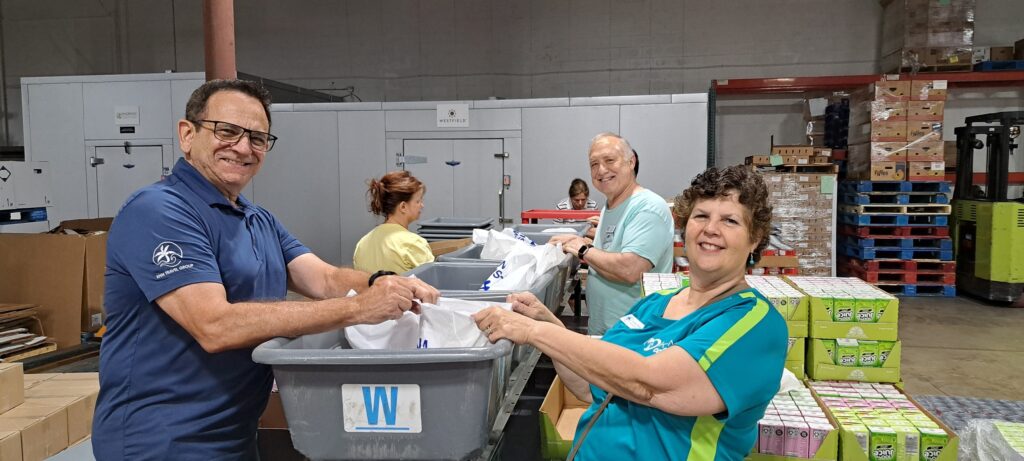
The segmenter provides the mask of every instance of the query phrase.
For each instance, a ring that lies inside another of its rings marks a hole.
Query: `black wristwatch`
[[[368,286],[373,286],[374,283],[379,277],[393,275],[397,275],[395,272],[391,271],[380,270],[369,276],[368,282]]]
[[[579,248],[577,255],[580,261],[583,261],[585,255],[588,250],[594,247],[594,245],[590,244],[585,244]]]

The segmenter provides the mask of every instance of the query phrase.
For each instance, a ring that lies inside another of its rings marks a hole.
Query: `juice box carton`
[[[920,434],[920,461],[933,461],[938,458],[944,448],[949,442],[948,435],[943,429],[919,428]]]
[[[835,355],[836,344],[835,340],[829,339],[822,339],[818,341],[822,342],[825,349],[833,364],[836,364],[836,353]],[[821,393],[819,391],[819,396]]]
[[[870,461],[896,461],[896,433],[892,428],[879,426],[868,426],[869,436],[869,451],[868,453]]]
[[[892,425],[893,429],[896,433],[896,457],[897,461],[918,461],[919,457],[920,443],[920,434],[917,429],[912,426],[904,425]]]
[[[895,341],[878,341],[878,366],[884,365],[890,353],[895,345]]]
[[[836,365],[845,366],[856,366],[858,362],[859,350],[858,341],[855,339],[841,338],[836,340],[835,361]]]
[[[868,453],[869,443],[869,435],[868,428],[863,425],[849,425],[844,427],[844,429],[855,437],[859,446],[864,453]]]
[[[765,453],[782,455],[784,454],[786,435],[786,428],[782,421],[773,421],[768,423],[768,426],[771,432],[767,446],[767,451]]]
[[[758,453],[773,454],[777,455],[781,453],[771,453],[771,446],[774,433],[774,429],[770,420],[764,419],[759,422]]]
[[[815,422],[809,423],[810,435],[808,450],[808,457],[811,457],[815,455],[827,436],[830,434],[833,429],[831,425],[827,423],[820,423]]]
[[[789,456],[803,458],[809,458],[808,451],[810,443],[810,428],[806,422],[801,421],[799,422],[786,422],[786,437],[784,447],[784,455]]]
[[[848,297],[840,297],[838,296],[834,298],[833,311],[833,320],[836,322],[855,322],[855,299]]]
[[[855,317],[857,322],[866,323],[872,323],[877,321],[877,310],[875,302],[873,299],[857,299],[855,302]]]
[[[871,340],[860,340],[858,343],[858,353],[857,366],[866,367],[873,367],[877,366],[878,360],[877,361],[878,353],[878,342]]]
[[[879,320],[884,313],[888,305],[892,298],[876,298],[875,301],[876,311],[876,315]]]

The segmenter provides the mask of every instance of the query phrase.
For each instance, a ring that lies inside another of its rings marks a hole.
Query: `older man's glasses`
[[[251,148],[263,152],[269,152],[278,138],[271,134],[264,132],[247,129],[237,125],[228,122],[212,120],[200,120],[194,123],[198,126],[211,129],[202,124],[207,123],[213,124],[212,132],[217,139],[221,141],[233,144],[238,143],[244,135],[248,135]]]

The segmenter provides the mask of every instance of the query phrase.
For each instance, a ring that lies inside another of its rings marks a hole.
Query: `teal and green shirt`
[[[625,314],[633,316],[628,325],[621,320],[605,333],[603,340],[629,349],[647,357],[674,346],[683,348],[704,370],[725,404],[726,411],[718,415],[693,417],[675,415],[615,396],[590,430],[577,456],[577,460],[622,460],[631,459],[708,461],[743,460],[757,441],[757,421],[763,417],[766,407],[779,388],[787,347],[787,327],[783,318],[758,291],[748,289],[704,307],[678,320],[665,319],[663,315],[670,299],[682,289],[660,291],[642,299]],[[591,386],[594,403],[580,419],[576,436],[584,429],[607,394],[604,390]]]

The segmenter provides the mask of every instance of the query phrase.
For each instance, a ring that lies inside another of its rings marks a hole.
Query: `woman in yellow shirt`
[[[434,257],[426,240],[408,229],[410,224],[419,219],[424,206],[423,199],[426,186],[407,171],[393,171],[378,179],[370,179],[369,184],[370,212],[385,217],[385,221],[360,239],[356,246],[353,261],[355,268],[366,272],[389,271],[401,274],[425,263],[433,261]]]

